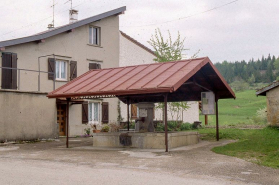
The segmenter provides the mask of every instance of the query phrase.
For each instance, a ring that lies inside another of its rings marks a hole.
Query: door
[[[66,134],[66,105],[61,104],[57,104],[57,122],[59,125],[59,136],[65,136]]]

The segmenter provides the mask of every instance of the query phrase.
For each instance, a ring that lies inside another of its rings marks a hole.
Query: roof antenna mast
[[[53,0],[53,5],[51,6],[53,9],[53,17],[52,24],[50,24],[48,25],[48,29],[50,29],[54,28],[54,10],[55,6],[57,3],[55,5],[55,0]]]

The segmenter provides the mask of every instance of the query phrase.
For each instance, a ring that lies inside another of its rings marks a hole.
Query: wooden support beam
[[[218,99],[215,99],[216,103],[216,140],[219,141],[219,126],[218,111]]]
[[[66,148],[69,148],[69,104],[71,99],[69,98],[67,98],[66,114]]]
[[[164,97],[164,117],[165,131],[165,138],[166,152],[168,152],[168,132],[167,117],[167,98],[168,94],[165,94]]]
[[[129,125],[130,127],[129,119],[130,115],[129,114],[129,107],[130,101],[129,103],[129,98],[127,98],[127,128],[129,132]]]

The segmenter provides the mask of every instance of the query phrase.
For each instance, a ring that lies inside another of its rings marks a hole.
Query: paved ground
[[[92,138],[70,138],[70,144],[71,148],[65,149],[65,138],[59,140],[51,142],[43,142],[28,144],[16,144],[5,146],[0,146],[0,184],[86,184],[119,184],[123,185],[130,184],[179,184],[204,185],[229,184],[233,185],[252,184],[279,184],[279,171],[271,168],[263,167],[232,157],[216,154],[210,151],[212,147],[228,143],[230,141],[212,142],[203,141],[196,145],[179,148],[168,153],[161,150],[116,149],[92,148]]]

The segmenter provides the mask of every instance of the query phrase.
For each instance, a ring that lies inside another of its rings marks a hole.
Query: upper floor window
[[[56,60],[55,65],[56,79],[59,80],[67,80],[67,62],[63,61],[57,61]]]
[[[89,27],[89,44],[96,45],[100,45],[100,28],[98,27]]]

